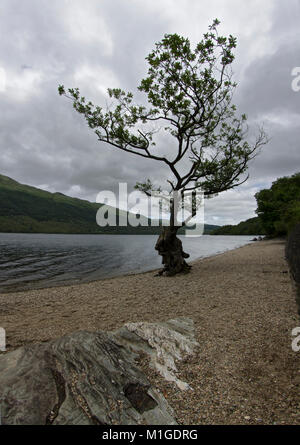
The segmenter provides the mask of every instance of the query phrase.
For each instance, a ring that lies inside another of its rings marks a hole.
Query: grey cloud
[[[265,9],[263,14],[268,14],[268,26],[259,33],[254,19],[258,2],[248,3],[246,11],[233,0],[227,0],[228,7],[218,0],[203,2],[193,1],[178,3],[172,8],[169,0],[141,2],[137,0],[94,1],[40,0],[2,0],[0,24],[3,36],[0,42],[0,67],[7,72],[7,90],[0,93],[0,172],[22,182],[94,201],[99,190],[114,190],[119,182],[127,182],[130,190],[135,183],[149,177],[163,185],[167,174],[166,166],[121,152],[98,141],[81,117],[72,108],[70,101],[57,95],[57,86],[62,83],[69,87],[78,86],[86,97],[97,103],[104,101],[103,88],[119,86],[134,93],[147,68],[145,58],[159,39],[167,32],[183,32],[194,41],[200,39],[209,22],[220,14],[227,19],[226,30],[237,29],[240,44],[236,67],[236,73],[243,73],[236,95],[236,101],[241,111],[247,113],[251,124],[264,122],[272,140],[250,167],[250,180],[236,191],[224,193],[206,204],[207,222],[232,223],[254,216],[255,204],[254,194],[256,190],[270,185],[277,177],[295,173],[299,164],[299,125],[297,119],[299,113],[300,95],[291,90],[291,71],[294,66],[300,66],[299,44],[299,1],[292,0],[288,6],[276,0],[267,3],[273,6]],[[255,57],[255,40],[266,43],[266,49]],[[172,149],[168,139],[161,136],[159,148],[168,151]],[[252,28],[257,34],[248,33]],[[251,57],[246,57],[251,48]]]

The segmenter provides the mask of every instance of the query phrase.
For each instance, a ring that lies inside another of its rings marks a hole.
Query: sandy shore
[[[300,353],[293,352],[291,346],[291,330],[300,325],[293,289],[284,255],[284,243],[280,241],[262,241],[216,256],[194,262],[191,274],[171,278],[155,277],[153,272],[104,280],[85,284],[6,294],[0,295],[0,326],[6,329],[9,350],[29,342],[40,342],[77,330],[109,330],[117,328],[127,322],[165,320],[181,316],[192,318],[195,323],[197,340],[200,345],[196,355],[186,363],[181,363],[179,367],[182,378],[190,384],[194,391],[181,392],[153,373],[149,373],[149,377],[164,393],[175,410],[178,421],[185,424],[300,424]]]

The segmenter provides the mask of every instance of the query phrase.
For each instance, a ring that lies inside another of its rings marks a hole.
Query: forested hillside
[[[52,193],[33,187],[21,184],[14,180],[6,176],[0,175],[0,232],[48,233],[81,233],[142,234],[156,234],[160,232],[160,227],[150,227],[150,223],[146,218],[142,217],[144,221],[149,222],[149,227],[143,227],[141,226],[137,228],[129,226],[125,227],[99,227],[96,222],[96,214],[101,204],[93,203],[83,200],[69,197],[61,193]],[[206,225],[205,229],[207,233],[211,230],[215,229],[217,226]],[[117,215],[123,211],[117,210]]]
[[[211,234],[216,235],[264,235],[265,231],[263,227],[259,218],[255,217],[250,219],[249,219],[240,223],[236,225],[229,225],[223,226],[211,232]]]

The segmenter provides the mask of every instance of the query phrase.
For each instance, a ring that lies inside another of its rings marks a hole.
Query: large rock
[[[176,366],[174,360],[181,358],[183,354],[191,354],[196,343],[193,337],[193,325],[190,319],[178,319],[163,323],[131,323],[112,333],[80,331],[42,344],[33,344],[0,355],[0,397],[2,424],[21,424],[25,425],[52,424],[104,424],[108,425],[119,424],[134,424],[169,425],[176,424],[172,410],[160,392],[151,387],[146,377],[136,365],[137,353],[142,352],[149,354],[150,362],[164,377],[174,381],[183,389],[188,389],[187,385],[175,377]]]

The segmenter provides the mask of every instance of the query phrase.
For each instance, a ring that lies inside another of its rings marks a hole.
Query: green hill
[[[223,226],[211,232],[212,235],[252,235],[265,235],[265,231],[262,226],[261,221],[258,217],[255,217],[242,222],[237,225],[229,225]]]
[[[99,227],[96,222],[96,212],[102,205],[84,200],[69,197],[61,193],[52,193],[30,186],[22,184],[4,175],[0,175],[0,232],[29,233],[82,233],[89,234],[93,233],[106,234],[157,234],[161,231],[159,227],[151,227],[148,219],[144,217],[140,217],[148,224],[149,228],[141,226],[136,228],[130,226],[124,227]],[[218,226],[205,225],[205,232],[208,233]],[[117,216],[124,212],[117,209]]]

